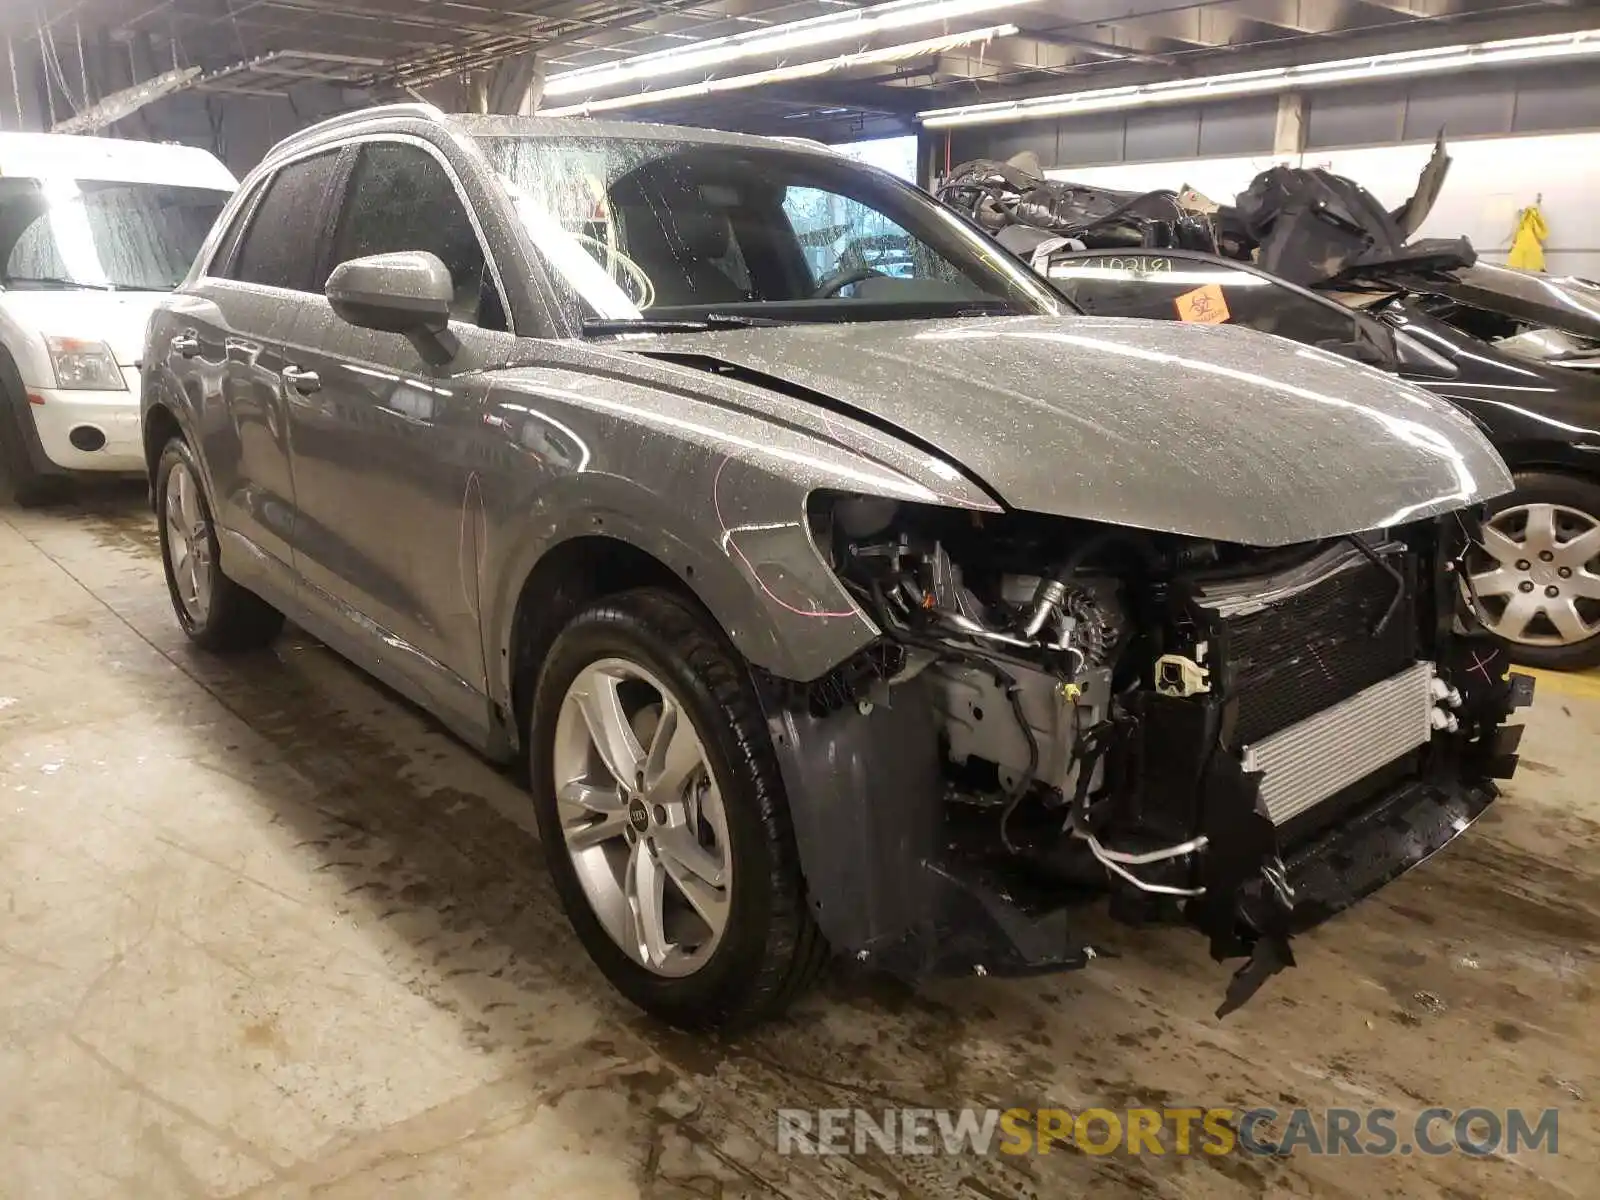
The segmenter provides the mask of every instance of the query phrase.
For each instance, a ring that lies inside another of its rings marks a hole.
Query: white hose
[[[1141,880],[1123,865],[1146,865],[1184,856],[1204,849],[1209,843],[1204,835],[1179,844],[1147,852],[1133,853],[1110,850],[1103,846],[1092,833],[1074,826],[1072,831],[1075,836],[1085,840],[1097,860],[1110,871],[1139,889],[1148,893],[1185,897],[1194,897],[1206,894],[1204,888],[1187,888],[1151,883]]]

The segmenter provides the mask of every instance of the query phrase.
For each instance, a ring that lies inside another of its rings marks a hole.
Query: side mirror
[[[1388,367],[1391,361],[1379,346],[1367,341],[1354,340],[1350,341],[1326,341],[1318,344],[1324,349],[1353,360],[1375,366]]]
[[[448,325],[455,289],[448,269],[438,257],[430,252],[402,251],[349,260],[335,268],[326,282],[325,294],[336,314],[353,326],[404,335],[431,366],[447,365],[460,348]]]
[[[1402,373],[1433,378],[1453,378],[1459,375],[1459,370],[1455,363],[1442,356],[1402,329],[1394,333],[1399,366]]]
[[[1395,371],[1397,356],[1393,332],[1386,325],[1363,314],[1357,313],[1350,340],[1318,342],[1319,346],[1336,354],[1389,371]]]

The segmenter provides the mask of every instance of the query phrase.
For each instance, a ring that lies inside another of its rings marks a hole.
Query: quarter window
[[[322,281],[315,278],[315,249],[321,240],[320,219],[334,174],[337,152],[329,152],[291,163],[281,169],[268,184],[230,264],[222,269],[225,276],[239,281],[306,292],[320,292]]]
[[[504,313],[481,243],[471,223],[464,202],[447,172],[431,154],[411,144],[385,142],[364,144],[352,176],[335,239],[333,262],[339,263],[371,255],[402,251],[433,252],[450,271],[455,291],[451,319],[491,329],[506,330]]]
[[[218,242],[214,253],[204,272],[207,276],[231,278],[244,231],[258,195],[266,189],[258,184],[251,195],[242,197],[227,228]]]

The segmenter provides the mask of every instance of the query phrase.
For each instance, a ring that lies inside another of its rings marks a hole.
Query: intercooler
[[[1242,762],[1246,771],[1263,773],[1259,792],[1270,818],[1279,826],[1430,739],[1432,732],[1434,667],[1421,661],[1410,668],[1242,750]]]

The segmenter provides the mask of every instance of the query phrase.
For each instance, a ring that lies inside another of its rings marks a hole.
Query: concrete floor
[[[536,857],[523,795],[420,714],[292,631],[268,655],[222,663],[191,652],[171,615],[140,490],[107,488],[48,513],[0,512],[0,1196],[652,1197],[957,1197],[1158,1196],[1593,1195],[1600,1071],[1595,958],[1600,942],[1600,677],[1543,677],[1520,774],[1507,798],[1443,856],[1298,944],[1301,965],[1224,1023],[1210,1016],[1226,977],[1190,934],[1104,931],[1121,953],[1077,974],[1025,981],[948,980],[914,990],[841,968],[788,1021],[733,1043],[687,1038],[654,1026],[610,994],[569,933]],[[991,1105],[1123,1106],[1144,1104],[1561,1107],[1560,1155],[1377,1159],[1048,1157],[799,1159],[775,1152],[777,1108]]]

